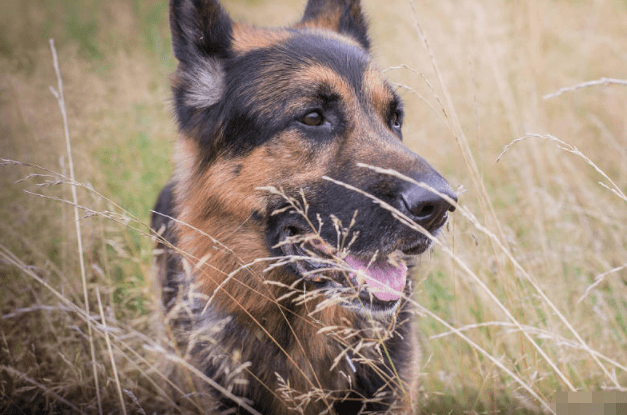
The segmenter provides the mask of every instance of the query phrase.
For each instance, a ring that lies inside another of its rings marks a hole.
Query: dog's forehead
[[[237,74],[238,88],[245,88],[239,75],[246,73],[246,87],[257,99],[261,99],[270,92],[274,102],[280,102],[279,96],[282,92],[312,91],[316,85],[322,84],[333,87],[340,95],[350,95],[369,102],[388,102],[393,96],[392,89],[385,80],[381,72],[373,62],[368,52],[350,38],[325,31],[310,29],[296,29],[265,33],[262,40],[257,39],[256,47],[244,48],[240,40],[240,53],[231,63],[230,68]]]
[[[339,75],[360,83],[363,73],[370,63],[370,57],[363,49],[349,43],[345,43],[316,33],[304,34],[299,31],[281,42],[265,47],[249,50],[238,58],[236,58],[237,64],[247,66],[252,75],[267,76],[270,71],[279,71],[284,72],[300,70],[306,66],[321,65],[329,67]]]

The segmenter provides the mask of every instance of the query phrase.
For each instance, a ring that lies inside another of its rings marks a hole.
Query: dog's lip
[[[320,240],[314,240],[312,244],[312,239],[304,240],[298,240],[301,239],[297,237],[292,241],[284,237],[280,247],[285,256],[292,256],[296,257],[296,267],[304,279],[319,282],[323,277],[322,273],[329,272],[337,272],[336,265],[333,256],[333,252]],[[307,270],[302,265],[303,263],[307,264]]]
[[[421,237],[421,238],[409,244],[401,246],[398,250],[408,257],[416,257],[422,254],[431,248],[432,244],[433,244],[432,240],[426,237]]]

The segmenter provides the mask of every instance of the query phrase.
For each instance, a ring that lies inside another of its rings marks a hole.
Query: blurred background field
[[[460,192],[460,206],[441,239],[450,252],[437,247],[416,274],[423,345],[421,413],[541,413],[557,391],[627,389],[627,80],[627,2],[623,0],[482,1],[365,0],[375,58],[406,101],[405,140],[411,148],[429,160]],[[79,186],[82,232],[100,397],[96,392],[84,305],[73,212],[70,185],[34,166],[7,164],[0,166],[0,413],[97,413],[99,400],[105,413],[122,413],[118,383],[128,412],[136,413],[179,413],[180,409],[163,388],[165,374],[159,365],[159,315],[150,276],[152,242],[146,235],[150,208],[172,171],[170,160],[176,133],[170,109],[168,76],[176,66],[171,51],[166,0],[0,0],[0,158],[21,161],[68,176],[62,118],[49,86],[57,86],[48,39],[55,38],[62,73],[76,176]],[[283,25],[299,20],[305,0],[222,1],[234,18],[259,25]],[[563,88],[604,77],[623,80],[542,98]],[[103,327],[97,303],[100,296],[107,328]],[[511,141],[526,138],[509,147],[497,163],[497,158]]]

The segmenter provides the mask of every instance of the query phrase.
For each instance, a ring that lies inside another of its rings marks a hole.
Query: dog
[[[179,65],[172,77],[173,106],[180,133],[177,145],[175,173],[158,197],[150,225],[158,237],[156,266],[163,306],[181,353],[194,369],[192,376],[199,381],[205,411],[247,414],[316,414],[409,413],[415,405],[420,352],[411,306],[412,284],[408,276],[418,257],[432,246],[432,238],[444,226],[457,198],[447,181],[422,158],[407,148],[402,142],[403,104],[371,58],[367,24],[359,0],[308,0],[302,19],[289,28],[258,28],[234,22],[216,0],[171,0],[169,8],[173,50]]]

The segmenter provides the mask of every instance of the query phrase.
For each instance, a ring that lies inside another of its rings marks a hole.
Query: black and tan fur
[[[345,255],[384,265],[387,255],[411,267],[416,256],[429,248],[431,239],[395,218],[388,210],[348,186],[367,192],[433,234],[443,226],[452,207],[437,194],[400,178],[375,172],[357,163],[393,169],[454,199],[455,195],[443,178],[424,160],[402,144],[401,127],[403,115],[402,103],[370,58],[366,23],[358,0],[309,0],[302,21],[286,29],[261,29],[233,22],[216,0],[170,0],[170,19],[174,52],[179,64],[172,81],[175,112],[180,132],[174,177],[158,197],[152,226],[160,236],[157,264],[164,304],[183,355],[208,378],[197,395],[209,396],[208,413],[233,410],[237,413],[287,414],[291,413],[318,414],[397,413],[410,411],[416,389],[419,350],[412,327],[411,280],[399,300],[381,301],[344,271],[328,266],[329,262],[342,268]],[[330,271],[318,264],[321,257]]]

